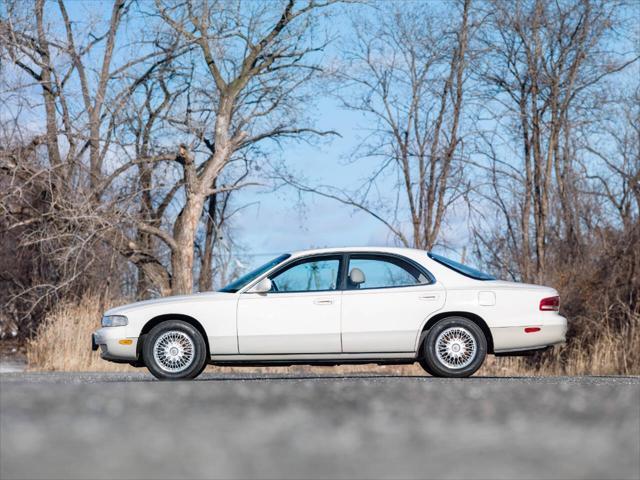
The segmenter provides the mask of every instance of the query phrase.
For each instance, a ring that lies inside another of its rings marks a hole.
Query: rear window
[[[445,257],[431,252],[427,253],[431,259],[465,276],[478,280],[486,281],[491,280],[497,280],[494,276],[488,274]]]

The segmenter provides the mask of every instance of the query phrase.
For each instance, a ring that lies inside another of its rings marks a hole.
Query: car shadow
[[[477,376],[465,378],[443,378],[426,375],[386,374],[371,374],[367,373],[359,374],[278,374],[221,374],[212,373],[208,374],[204,374],[195,380],[199,382],[251,381],[301,381],[350,380],[400,380],[398,379],[441,382],[478,381],[495,380],[499,381],[506,380],[539,378],[541,377],[507,377],[485,376]]]

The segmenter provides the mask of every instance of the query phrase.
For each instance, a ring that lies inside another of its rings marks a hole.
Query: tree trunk
[[[38,43],[42,65],[40,76],[40,83],[43,89],[43,93],[46,121],[47,149],[49,160],[54,167],[59,167],[62,162],[59,148],[56,106],[56,96],[54,84],[54,80],[51,73],[51,61],[49,45],[44,28],[44,0],[38,0],[36,4],[36,15]]]
[[[143,221],[150,222],[153,209],[151,194],[152,184],[152,171],[149,165],[143,164],[139,168],[139,186],[141,194],[140,216]],[[143,263],[138,265],[137,298],[142,299],[148,298],[155,285],[162,290],[171,287],[168,283],[164,286],[156,284],[157,276],[156,272]],[[153,238],[151,234],[138,229],[136,242],[144,251],[151,252],[153,249]]]
[[[209,198],[208,213],[206,224],[205,246],[201,264],[199,283],[199,291],[209,291],[212,287],[212,265],[214,246],[218,232],[216,221],[217,196],[214,194]]]
[[[157,261],[141,261],[136,263],[139,273],[138,287],[140,287],[142,278],[142,284],[144,288],[143,292],[144,296],[138,298],[150,298],[149,292],[156,290],[162,296],[168,296],[171,292],[171,278],[165,267]]]
[[[194,249],[196,233],[204,202],[202,194],[197,193],[188,194],[185,206],[179,216],[174,227],[174,236],[177,246],[172,252],[171,258],[172,270],[172,280],[171,291],[173,295],[184,294],[190,294],[193,290],[193,279]]]

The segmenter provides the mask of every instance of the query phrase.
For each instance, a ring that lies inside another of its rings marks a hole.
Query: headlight
[[[118,315],[112,315],[108,316],[102,316],[102,327],[107,327],[124,326],[128,325],[128,320],[126,316]]]

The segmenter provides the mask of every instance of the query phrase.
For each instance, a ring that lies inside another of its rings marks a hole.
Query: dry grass
[[[567,375],[640,375],[640,316],[629,312],[627,324],[616,331],[607,317],[587,323],[592,327],[584,329],[580,334],[570,337],[565,345],[556,347],[536,357],[489,357],[477,375],[514,376],[540,375],[544,376]]]
[[[117,364],[101,360],[98,353],[90,350],[90,334],[98,328],[104,307],[98,295],[85,295],[79,303],[61,303],[48,314],[38,328],[34,338],[28,341],[26,352],[28,369],[33,370],[56,371],[132,371],[136,369],[125,364]]]
[[[496,358],[490,355],[476,376],[593,375],[640,375],[640,316],[630,315],[630,322],[623,328],[614,331],[607,319],[590,323],[593,327],[570,339],[568,344],[536,357],[516,357]],[[97,328],[104,306],[97,295],[87,295],[78,303],[62,303],[48,315],[40,326],[35,336],[27,345],[27,356],[28,368],[32,370],[63,371],[106,371],[119,372],[137,370],[127,365],[111,363],[100,359],[98,352],[92,352],[89,347],[90,334]],[[336,367],[315,367],[303,366],[251,368],[217,367],[209,366],[207,372],[256,372],[275,373],[300,372],[332,374],[346,374],[371,373],[405,375],[425,375],[424,371],[416,364],[399,366],[347,365]]]

